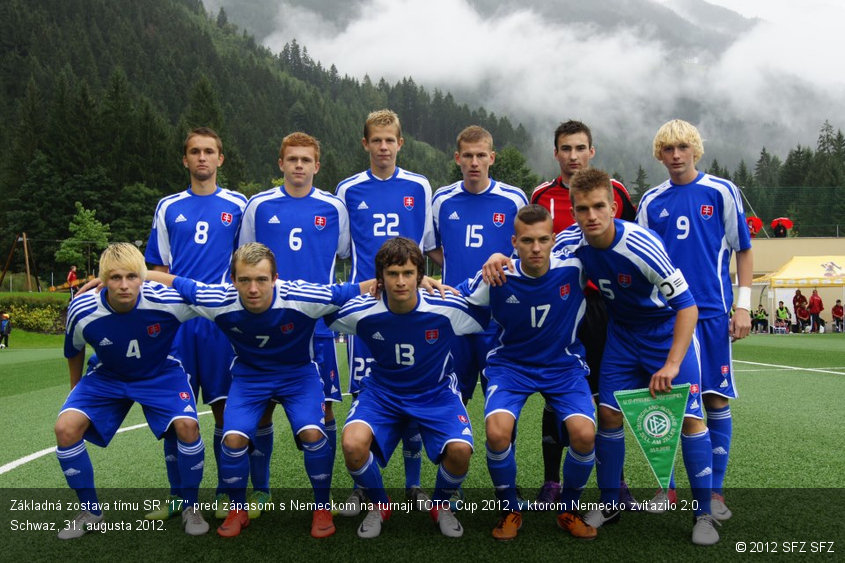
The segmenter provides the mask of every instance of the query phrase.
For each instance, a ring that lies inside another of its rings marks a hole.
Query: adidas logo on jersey
[[[188,413],[194,413],[195,411],[195,409],[189,405],[187,405],[183,410],[183,412]]]
[[[362,201],[357,207],[358,210],[361,210],[368,209],[368,206],[365,201]]]
[[[80,471],[74,468],[69,468],[63,472],[66,476],[70,477],[75,476],[81,473]]]
[[[712,470],[711,467],[706,467],[700,472],[695,475],[696,478],[701,478],[712,474]]]
[[[509,304],[519,304],[520,302],[516,297],[515,295],[510,295],[510,296],[505,302]]]
[[[269,224],[279,224],[280,222],[280,221],[276,215],[273,215],[268,221]]]
[[[719,387],[722,388],[727,388],[729,385],[727,379],[724,379],[722,383],[721,383]]]
[[[659,217],[661,218],[666,217],[670,216],[669,215],[668,211],[664,208],[660,214]]]
[[[378,331],[372,335],[372,338],[375,340],[385,341],[382,335]]]
[[[187,219],[183,214],[182,216],[181,212],[175,220],[175,223],[186,222],[187,220]]]
[[[190,468],[192,470],[198,470],[203,469],[204,465],[204,461],[200,461],[200,462]]]
[[[101,346],[108,346],[113,344],[112,340],[111,342],[107,337],[104,337],[99,343],[98,345]]]
[[[697,409],[699,408],[699,404],[697,400],[695,400],[690,406],[691,409]]]
[[[464,429],[462,432],[463,435],[467,435],[471,436],[472,435],[472,431],[468,428],[464,428]]]
[[[712,450],[713,455],[728,455],[728,453],[723,446],[718,446]]]
[[[458,211],[453,211],[451,215],[448,218],[451,220],[459,220],[460,218],[457,212]]]
[[[336,386],[332,386],[330,391],[332,392],[330,393],[334,393],[338,392],[338,388]]]

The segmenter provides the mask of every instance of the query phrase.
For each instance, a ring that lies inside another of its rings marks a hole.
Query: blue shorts
[[[322,383],[325,401],[342,402],[335,345],[334,336],[321,336],[316,334],[313,338],[314,361],[316,362]]]
[[[369,376],[370,372],[370,365],[374,360],[365,342],[360,338],[350,334],[347,341],[347,346],[349,373],[349,393],[356,397],[362,388],[362,380]]]
[[[648,329],[633,330],[621,327],[612,322],[608,326],[608,336],[601,368],[601,377],[599,381],[599,405],[619,411],[619,406],[613,394],[615,391],[644,388],[648,387],[653,374],[663,367],[672,344],[674,321]],[[689,383],[691,386],[684,417],[703,418],[701,402],[701,385],[698,342],[694,333],[691,344],[675,378],[672,383],[679,384]]]
[[[454,371],[458,377],[459,387],[462,397],[466,401],[472,398],[480,376],[482,384],[482,392],[486,387],[486,378],[483,374],[486,364],[487,353],[498,343],[497,332],[481,333],[454,337],[451,349]]]
[[[728,315],[718,317],[698,320],[696,331],[702,351],[701,355],[702,393],[719,395],[731,399],[738,397],[732,370],[732,350],[729,329],[730,320]]]
[[[182,418],[197,420],[195,399],[186,373],[177,362],[169,360],[160,372],[148,378],[136,380],[123,380],[101,375],[95,371],[89,371],[69,394],[59,414],[71,410],[81,412],[92,422],[84,436],[87,441],[105,448],[117,431],[135,401],[143,407],[144,414],[151,430],[160,440],[175,419]]]
[[[429,392],[400,396],[370,382],[363,388],[351,407],[346,420],[346,426],[354,422],[365,423],[371,430],[374,437],[371,449],[379,464],[385,467],[409,423],[417,423],[429,459],[435,464],[439,462],[449,442],[463,442],[473,447],[472,429],[468,414],[459,394],[448,387],[444,386]]]
[[[314,363],[298,368],[285,367],[283,375],[269,374],[238,376],[234,377],[226,404],[224,414],[223,434],[234,433],[242,435],[252,441],[255,436],[259,421],[270,401],[282,404],[294,435],[298,435],[303,430],[312,428],[318,430],[325,435],[324,420],[324,399],[321,380]]]
[[[182,362],[185,370],[189,375],[194,394],[198,397],[200,388],[204,404],[209,404],[226,399],[231,381],[230,369],[234,356],[233,348],[224,333],[210,320],[203,318],[195,318],[187,321],[179,328],[173,345],[174,353]]]
[[[487,378],[487,386],[485,404],[485,419],[494,413],[507,412],[518,422],[520,413],[529,396],[534,393],[542,394],[547,404],[553,408],[561,423],[572,416],[584,416],[595,423],[595,410],[589,385],[583,368],[574,368],[570,370],[542,370],[512,366],[495,365],[487,367],[485,371]],[[536,377],[538,371],[543,371],[541,378]]]

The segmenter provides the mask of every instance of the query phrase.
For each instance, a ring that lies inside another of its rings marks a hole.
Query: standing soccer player
[[[539,204],[549,210],[553,218],[555,233],[560,233],[574,223],[569,185],[574,174],[581,170],[588,169],[596,153],[590,128],[581,121],[569,120],[559,125],[554,133],[554,156],[559,165],[560,173],[558,177],[535,188],[531,197],[531,203]],[[594,395],[598,395],[598,384],[608,322],[606,308],[594,284],[590,281],[585,291],[587,311],[578,335],[585,347],[587,363],[590,369],[589,382]],[[543,412],[542,427],[542,445],[544,468],[544,481],[537,498],[540,503],[555,502],[560,494],[560,467],[564,448],[567,444],[565,433],[560,440],[554,410],[547,404]],[[614,200],[616,204],[616,218],[631,221],[635,220],[636,210],[625,187],[621,182],[611,179]],[[634,506],[633,499],[623,479],[620,492],[620,500],[630,507]]]
[[[344,203],[349,214],[352,252],[352,282],[374,278],[375,255],[385,241],[401,235],[416,242],[425,253],[435,248],[431,211],[431,186],[424,176],[409,172],[397,166],[397,156],[404,142],[399,119],[395,112],[386,109],[370,113],[365,123],[362,144],[370,159],[370,168],[343,181],[337,187],[336,194]],[[428,500],[420,486],[421,458],[422,441],[419,432],[410,425],[403,436],[406,494],[416,507],[419,500]],[[351,337],[348,342],[349,390],[354,396],[359,392],[362,380],[369,372],[373,358],[362,339]],[[360,504],[361,494],[357,489],[344,505],[350,507]],[[356,515],[359,511],[353,509],[341,511],[341,515]]]
[[[660,239],[651,232],[634,223],[613,219],[616,212],[609,175],[600,170],[590,169],[576,173],[571,184],[572,206],[577,224],[560,234],[558,246],[572,251],[582,262],[588,276],[597,282],[606,303],[610,320],[599,385],[599,431],[596,438],[597,480],[602,492],[601,502],[608,508],[590,511],[585,517],[586,522],[595,527],[618,521],[622,514],[616,504],[625,452],[623,417],[613,393],[619,390],[640,388],[647,385],[653,394],[670,390],[675,383],[687,383],[691,385],[684,417],[681,440],[684,460],[693,494],[696,520],[692,535],[693,544],[706,545],[717,543],[719,536],[710,513],[711,495],[711,444],[709,432],[703,420],[700,390],[700,370],[694,333],[698,311],[684,276],[670,260]]]
[[[360,490],[364,490],[375,506],[362,521],[357,533],[362,538],[377,538],[391,511],[378,465],[385,466],[410,420],[421,434],[429,459],[438,466],[430,513],[442,534],[448,537],[460,537],[464,530],[450,509],[448,500],[458,489],[466,476],[473,448],[472,427],[458,390],[455,374],[449,371],[450,346],[457,335],[479,332],[487,324],[488,314],[469,307],[463,298],[452,296],[443,298],[428,295],[418,288],[424,273],[424,259],[417,242],[403,237],[386,241],[375,256],[375,274],[384,291],[380,300],[367,295],[353,300],[330,318],[330,328],[351,334],[366,342],[374,357],[371,373],[349,412],[343,432],[342,443],[346,466]],[[416,500],[418,510],[427,506],[429,502]]]
[[[76,492],[83,509],[58,535],[61,540],[79,538],[104,518],[95,488],[93,468],[85,444],[86,440],[101,447],[108,445],[134,402],[142,404],[149,427],[156,437],[171,436],[176,443],[175,465],[180,477],[181,498],[173,502],[182,506],[182,522],[189,535],[201,535],[208,531],[209,526],[195,505],[203,473],[204,444],[200,436],[194,396],[185,371],[179,361],[170,356],[171,347],[181,322],[197,316],[176,292],[156,284],[144,283],[146,268],[140,251],[131,243],[111,244],[102,254],[99,263],[101,280],[106,289],[98,293],[92,292],[76,297],[69,306],[64,352],[68,361],[71,389],[55,425],[57,443],[56,454],[69,486]],[[86,342],[93,347],[98,360],[82,378]]]
[[[348,258],[350,254],[349,220],[345,206],[339,198],[316,188],[312,183],[320,167],[320,145],[317,139],[304,133],[296,132],[285,137],[280,147],[278,165],[284,176],[283,185],[253,196],[246,207],[239,235],[239,245],[254,242],[262,243],[273,251],[281,280],[303,280],[314,283],[329,284],[333,282],[336,257]],[[342,402],[333,334],[322,319],[318,319],[313,340],[314,356],[322,379],[325,399],[325,426],[332,454],[336,452],[336,424],[331,402]],[[253,463],[253,484],[256,490],[255,501],[269,500],[269,464],[273,446],[272,403],[260,423],[254,440]],[[257,479],[256,470],[260,465],[262,475]],[[263,455],[263,459],[255,459],[256,451]]]
[[[271,399],[283,405],[299,447],[303,450],[305,467],[314,491],[316,507],[312,516],[311,536],[321,538],[335,533],[330,510],[330,488],[334,457],[324,429],[323,384],[313,358],[312,340],[317,319],[338,310],[342,304],[360,293],[359,286],[350,284],[332,286],[278,280],[276,260],[271,250],[261,243],[247,243],[233,254],[231,266],[232,284],[204,285],[187,278],[152,272],[151,278],[171,284],[202,315],[215,323],[227,336],[235,350],[232,372],[233,379],[228,398],[223,433],[221,469],[232,503],[226,519],[217,531],[223,537],[236,537],[250,522],[247,509],[246,488],[249,472],[248,447],[255,439],[259,421]],[[373,285],[369,283],[359,285],[366,291]]]
[[[458,287],[469,303],[490,308],[493,319],[501,328],[498,346],[489,353],[485,374],[488,380],[485,404],[485,418],[487,438],[487,465],[497,495],[505,511],[492,533],[495,539],[505,541],[514,539],[522,525],[522,516],[517,503],[516,480],[517,468],[512,435],[522,408],[531,393],[541,393],[551,405],[556,416],[555,428],[567,427],[570,445],[563,467],[563,483],[557,519],[558,526],[577,538],[592,539],[598,535],[596,529],[586,524],[577,511],[577,502],[593,468],[595,433],[594,409],[588,383],[584,349],[576,334],[586,309],[583,292],[586,281],[580,261],[568,253],[552,257],[551,251],[555,241],[552,218],[546,208],[532,204],[521,208],[516,218],[512,244],[519,257],[503,276],[483,281],[481,272]]]
[[[438,248],[431,257],[442,264],[442,279],[445,284],[456,286],[475,275],[482,264],[494,252],[510,252],[514,221],[518,210],[527,204],[527,198],[521,189],[494,180],[489,177],[489,167],[495,163],[492,134],[478,126],[469,126],[457,136],[457,150],[454,157],[463,174],[463,180],[441,188],[435,193],[432,204],[435,235]],[[487,354],[495,343],[498,325],[492,322],[484,333],[464,336],[456,339],[452,348],[453,359],[462,397],[465,403],[472,398],[479,376],[483,372]]]
[[[244,195],[217,187],[217,170],[223,163],[222,140],[211,128],[201,127],[190,131],[184,143],[183,164],[190,174],[190,186],[185,191],[163,198],[157,205],[144,259],[156,270],[189,277],[205,283],[222,283],[226,278],[246,200]],[[210,404],[215,419],[214,452],[218,467],[217,495],[221,496],[224,486],[220,478],[220,442],[222,435],[224,406],[231,378],[228,370],[234,354],[224,334],[206,319],[196,318],[181,327],[175,342],[175,350],[189,375],[196,397],[201,387],[204,403]],[[172,496],[179,494],[179,475],[176,465],[176,442],[166,438],[164,442],[165,462]],[[148,519],[166,519],[174,514],[173,503],[165,503],[165,509],[147,514]]]
[[[732,368],[731,341],[746,337],[750,331],[750,300],[753,266],[751,243],[739,190],[730,181],[697,171],[696,166],[704,151],[699,131],[691,123],[676,119],[662,125],[654,138],[653,155],[669,170],[669,180],[647,192],[641,200],[637,218],[640,225],[651,229],[661,236],[670,257],[681,270],[690,273],[689,286],[699,310],[696,334],[701,346],[702,392],[712,444],[713,496],[712,515],[721,521],[730,518],[731,512],[724,503],[723,484],[728,462],[732,432],[732,421],[729,400],[737,397]],[[729,273],[730,258],[736,251],[736,266],[739,285],[735,314],[730,318],[729,312],[733,302],[732,283]]]

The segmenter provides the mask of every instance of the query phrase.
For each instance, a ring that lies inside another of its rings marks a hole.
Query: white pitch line
[[[54,453],[57,447],[53,446],[28,455],[8,463],[0,467],[0,475],[4,474],[18,467],[41,457]],[[126,427],[122,427],[117,430],[117,433],[125,432],[141,428],[147,427],[148,423],[144,423]],[[198,412],[198,416],[209,414],[213,411],[208,411]]]
[[[816,368],[809,368],[772,364],[744,361],[734,360],[734,363],[739,363],[774,368],[793,371],[801,371],[839,375],[845,375],[845,371],[833,371],[832,369]],[[836,370],[841,368],[832,368]]]

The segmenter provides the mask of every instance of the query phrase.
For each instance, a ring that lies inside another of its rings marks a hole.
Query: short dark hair
[[[530,204],[521,208],[517,213],[516,220],[521,222],[526,225],[531,225],[553,219],[547,209],[537,204]]]
[[[385,242],[378,251],[375,257],[375,272],[376,278],[379,282],[383,281],[384,277],[383,273],[385,268],[395,265],[403,265],[410,260],[417,267],[417,283],[420,283],[424,275],[425,264],[423,255],[417,243],[405,237],[396,237]]]
[[[222,140],[218,133],[209,127],[197,127],[189,131],[183,143],[183,154],[187,156],[187,146],[190,139],[196,136],[200,136],[209,137],[214,139],[219,153],[223,153],[223,147]]]
[[[580,121],[574,120],[569,120],[560,124],[555,131],[553,140],[555,149],[558,149],[558,140],[560,136],[566,136],[578,133],[585,133],[588,139],[589,148],[593,146],[591,130],[587,125]]]

